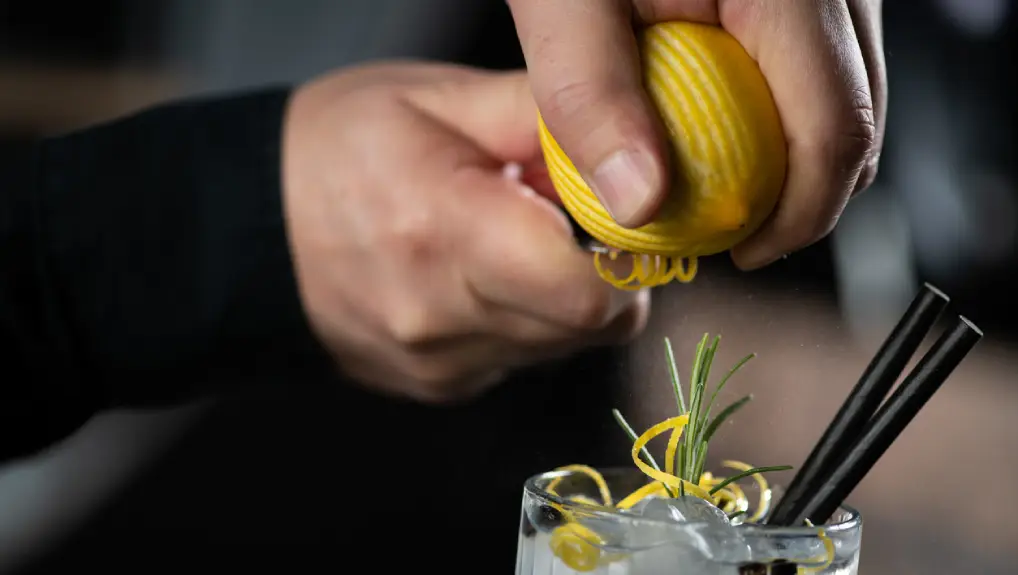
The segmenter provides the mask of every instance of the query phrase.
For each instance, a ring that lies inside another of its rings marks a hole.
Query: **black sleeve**
[[[146,111],[129,118],[51,140],[0,159],[0,459],[30,453],[68,435],[99,410],[110,407],[166,404],[242,386],[284,383],[327,371],[328,361],[312,335],[301,308],[284,227],[280,175],[281,132],[289,91],[278,89],[231,98],[187,102]]]

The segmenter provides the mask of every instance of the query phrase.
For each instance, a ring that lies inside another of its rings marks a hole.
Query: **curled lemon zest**
[[[833,541],[826,535],[825,531],[821,527],[816,534],[824,545],[825,555],[822,557],[816,557],[813,561],[820,564],[812,566],[797,566],[797,575],[801,575],[813,573],[819,573],[825,570],[832,564],[835,557],[835,549]],[[806,522],[807,526],[812,527],[814,526],[807,518]]]
[[[582,495],[574,495],[567,498],[568,501],[572,502],[596,507],[601,506],[597,501],[589,497]]]
[[[675,278],[682,283],[691,283],[697,274],[698,266],[698,261],[696,257],[689,257],[687,258],[671,258],[671,264]]]
[[[559,558],[572,569],[579,572],[588,572],[594,570],[601,565],[602,555],[599,546],[604,544],[603,539],[591,529],[577,522],[569,522],[556,528],[551,536],[550,545],[555,556]]]
[[[624,558],[626,554],[606,552],[604,539],[590,527],[579,522],[578,518],[597,509],[629,510],[640,502],[652,497],[676,498],[683,494],[698,497],[714,505],[727,514],[747,513],[750,505],[745,490],[729,477],[719,477],[706,470],[699,474],[695,483],[678,476],[676,456],[682,435],[690,420],[690,414],[686,413],[659,422],[634,439],[630,455],[637,468],[651,480],[616,503],[603,475],[591,466],[577,464],[562,466],[558,470],[586,475],[596,486],[601,502],[590,496],[580,494],[568,495],[562,503],[548,501],[547,505],[561,513],[563,522],[552,531],[551,544],[552,553],[567,566],[577,572],[588,572]],[[797,566],[796,574],[820,573],[834,562],[836,546],[821,527],[816,534],[824,546],[825,556],[808,559]],[[641,457],[649,442],[665,433],[669,434],[665,454],[664,471],[645,462]],[[755,511],[745,522],[753,523],[765,516],[770,506],[771,490],[766,479],[759,472],[749,475],[757,484],[760,492],[759,503]],[[645,263],[649,262],[648,256],[640,256],[633,264],[639,281],[659,281],[667,275],[658,268],[649,275],[643,273]],[[726,459],[721,465],[744,473],[754,469],[750,464]],[[565,477],[552,478],[545,490],[554,496]],[[614,260],[618,253],[610,252],[607,256]],[[660,258],[655,258],[654,264],[660,265]]]
[[[624,510],[629,509],[637,503],[649,497],[671,495],[666,486],[659,482],[653,482],[645,485],[621,500],[616,506],[617,509]]]
[[[748,511],[749,503],[744,491],[737,483],[732,483],[718,491],[720,498],[718,505],[726,514],[738,512],[744,513]],[[711,489],[724,481],[724,478],[715,478],[711,472],[706,471],[701,475],[700,484],[706,488]]]
[[[757,484],[760,492],[758,506],[753,514],[746,521],[754,523],[760,520],[769,510],[772,497],[772,492],[765,477],[761,473],[757,473],[750,476]],[[747,471],[753,467],[743,462],[731,460],[722,461],[722,466],[742,471]]]
[[[736,512],[744,512],[748,511],[748,501],[741,492],[741,488],[734,484],[730,484],[717,492],[718,500],[717,504],[725,513],[730,514]]]
[[[625,252],[630,258],[632,262],[632,268],[628,276],[621,278],[603,264],[601,252],[594,252],[594,266],[599,276],[608,283],[621,290],[632,291],[665,285],[675,280],[685,283],[690,283],[695,278],[697,271],[697,257],[674,257],[631,253]],[[613,250],[608,253],[609,260],[617,261],[620,251]]]
[[[674,430],[680,435],[683,428],[688,424],[689,418],[688,413],[668,419],[653,426],[645,432],[635,441],[631,452],[632,458],[637,467],[645,474],[671,488],[675,492],[681,487],[686,493],[703,499],[714,504],[713,497],[704,489],[698,485],[680,478],[673,474],[658,470],[643,462],[640,456],[640,452],[650,440],[666,432]]]
[[[673,496],[681,484],[687,494],[699,497],[718,506],[728,513],[747,510],[749,503],[744,491],[735,483],[731,483],[711,496],[710,490],[726,479],[707,472],[703,472],[698,485],[674,476],[675,453],[682,432],[688,421],[688,414],[668,419],[651,427],[634,442],[632,453],[634,462],[640,470],[654,480],[637,489],[616,503],[602,474],[590,466],[574,464],[560,467],[557,471],[570,471],[584,474],[594,482],[598,489],[602,502],[583,495],[574,495],[567,498],[570,502],[595,507],[603,507],[627,510],[649,497]],[[576,515],[563,506],[553,502],[547,504],[561,513],[565,522],[552,531],[551,548],[554,555],[570,568],[578,572],[588,572],[606,564],[625,558],[623,554],[606,554],[603,550],[604,540],[592,529],[578,522]],[[649,441],[667,432],[671,432],[667,451],[671,456],[666,459],[666,472],[659,471],[643,462],[639,454]],[[810,560],[815,565],[797,566],[797,575],[823,572],[834,561],[835,553],[834,543],[821,528],[817,535],[824,545],[825,555]],[[767,513],[772,492],[765,478],[760,474],[752,474],[761,491],[760,505],[747,522],[754,522]],[[743,471],[751,469],[751,465],[738,461],[727,460],[722,462],[722,466]],[[553,478],[545,489],[549,494],[558,495],[556,490],[563,477]]]
[[[666,447],[665,456],[665,473],[674,476],[676,473],[676,454],[684,426],[689,423],[687,415],[687,421],[681,425],[677,425],[671,428],[671,433]],[[672,488],[673,497],[678,495],[678,489]]]
[[[602,474],[588,465],[571,464],[558,468],[557,471],[565,471],[582,473],[591,479],[597,487],[604,506],[612,507],[613,499],[610,490]],[[557,496],[556,489],[564,477],[556,477],[546,486],[546,491]]]

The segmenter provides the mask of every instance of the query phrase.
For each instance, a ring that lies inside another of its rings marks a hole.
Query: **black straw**
[[[966,318],[960,316],[956,325],[940,337],[865,428],[862,435],[798,514],[793,519],[793,524],[800,524],[808,518],[818,525],[826,522],[949,376],[982,337],[982,332]]]
[[[789,485],[786,493],[775,507],[767,522],[772,525],[787,526],[799,524],[795,520],[801,513],[811,495],[819,489],[820,484],[859,436],[866,424],[876,411],[948,303],[949,297],[927,283],[921,289],[866,369],[831,423]]]

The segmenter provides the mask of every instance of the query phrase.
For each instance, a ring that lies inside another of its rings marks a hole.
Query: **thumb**
[[[604,205],[621,226],[636,227],[649,221],[665,196],[667,177],[663,129],[643,88],[637,44],[627,3],[614,0],[590,0],[582,2],[538,2],[518,0],[510,2],[526,60],[536,100],[548,129]]]

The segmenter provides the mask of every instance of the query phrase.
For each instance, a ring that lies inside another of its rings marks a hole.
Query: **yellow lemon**
[[[667,129],[672,151],[673,185],[654,221],[637,229],[625,229],[614,222],[540,119],[541,145],[552,182],[567,211],[590,235],[610,248],[613,260],[618,252],[634,253],[633,271],[628,278],[617,278],[595,258],[601,275],[621,289],[663,284],[675,278],[689,282],[695,274],[696,258],[728,250],[758,229],[775,207],[784,182],[787,160],[787,146],[773,97],[756,63],[733,37],[719,27],[675,21],[652,26],[640,32],[640,49],[645,86]]]

